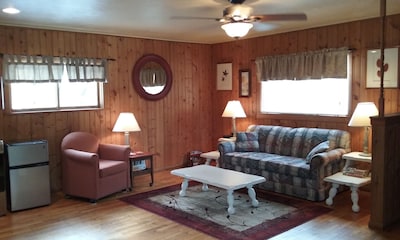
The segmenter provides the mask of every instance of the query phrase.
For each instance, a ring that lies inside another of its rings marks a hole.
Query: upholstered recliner
[[[85,132],[73,132],[66,135],[63,139],[61,144],[62,160],[62,188],[64,193],[68,196],[74,196],[88,199],[92,202],[96,202],[98,199],[117,192],[130,189],[131,185],[129,166],[129,161],[130,147],[121,145],[109,144],[101,144],[95,135]]]

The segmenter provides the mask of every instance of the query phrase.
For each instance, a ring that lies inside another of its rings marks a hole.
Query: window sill
[[[67,112],[86,111],[95,111],[104,109],[102,108],[72,108],[70,109],[47,109],[29,110],[11,111],[6,110],[6,113],[11,115],[16,114],[21,114],[38,113],[44,113],[63,112]]]
[[[349,120],[348,116],[338,116],[318,115],[294,114],[264,113],[258,112],[256,118],[259,119],[265,119],[280,120],[284,119],[285,120],[309,121],[328,122],[343,123],[347,124]]]

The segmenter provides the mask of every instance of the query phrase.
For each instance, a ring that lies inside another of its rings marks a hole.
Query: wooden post
[[[386,27],[385,29],[386,23],[386,0],[381,0],[380,2],[380,6],[381,26],[381,53],[380,60],[381,58],[380,65],[380,87],[379,108],[379,117],[383,117],[384,115],[384,100],[385,102],[384,95],[384,57],[385,41],[385,37]]]
[[[383,117],[372,117],[371,122],[373,131],[372,136],[372,150],[371,183],[371,199],[369,227],[374,229],[383,230],[389,229],[392,226],[400,221],[400,206],[399,202],[400,194],[399,187],[400,177],[399,173],[400,165],[399,157],[400,155],[400,148],[397,146],[400,141],[400,114],[390,114]]]

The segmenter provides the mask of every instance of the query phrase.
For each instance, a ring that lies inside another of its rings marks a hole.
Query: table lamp
[[[134,132],[139,131],[141,130],[135,117],[133,113],[125,112],[121,112],[123,113],[120,113],[118,118],[114,126],[112,131],[115,132],[124,132],[125,138],[125,145],[129,145],[130,147],[130,138],[129,136],[130,132]]]
[[[348,124],[348,126],[355,127],[364,127],[364,131],[363,152],[359,155],[368,157],[372,155],[368,152],[368,147],[369,129],[371,125],[370,119],[371,118],[369,117],[378,115],[378,110],[374,103],[372,102],[362,102],[358,103],[354,112]]]
[[[233,101],[228,101],[228,102],[226,106],[222,115],[222,117],[231,117],[232,119],[232,131],[233,137],[236,137],[236,126],[235,119],[238,118],[245,118],[246,116],[246,115],[240,101],[236,100],[231,100]]]

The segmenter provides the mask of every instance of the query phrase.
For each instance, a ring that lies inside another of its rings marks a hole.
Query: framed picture
[[[217,90],[232,90],[232,63],[220,63],[222,64],[217,64]]]
[[[398,88],[398,81],[399,71],[398,64],[399,48],[385,48],[384,79],[384,88]],[[367,69],[366,88],[379,88],[381,80],[380,79],[381,52],[378,48],[374,50],[367,50]]]
[[[240,70],[239,73],[239,97],[249,97],[251,92],[251,79],[250,70],[246,70],[248,69],[244,70]]]

